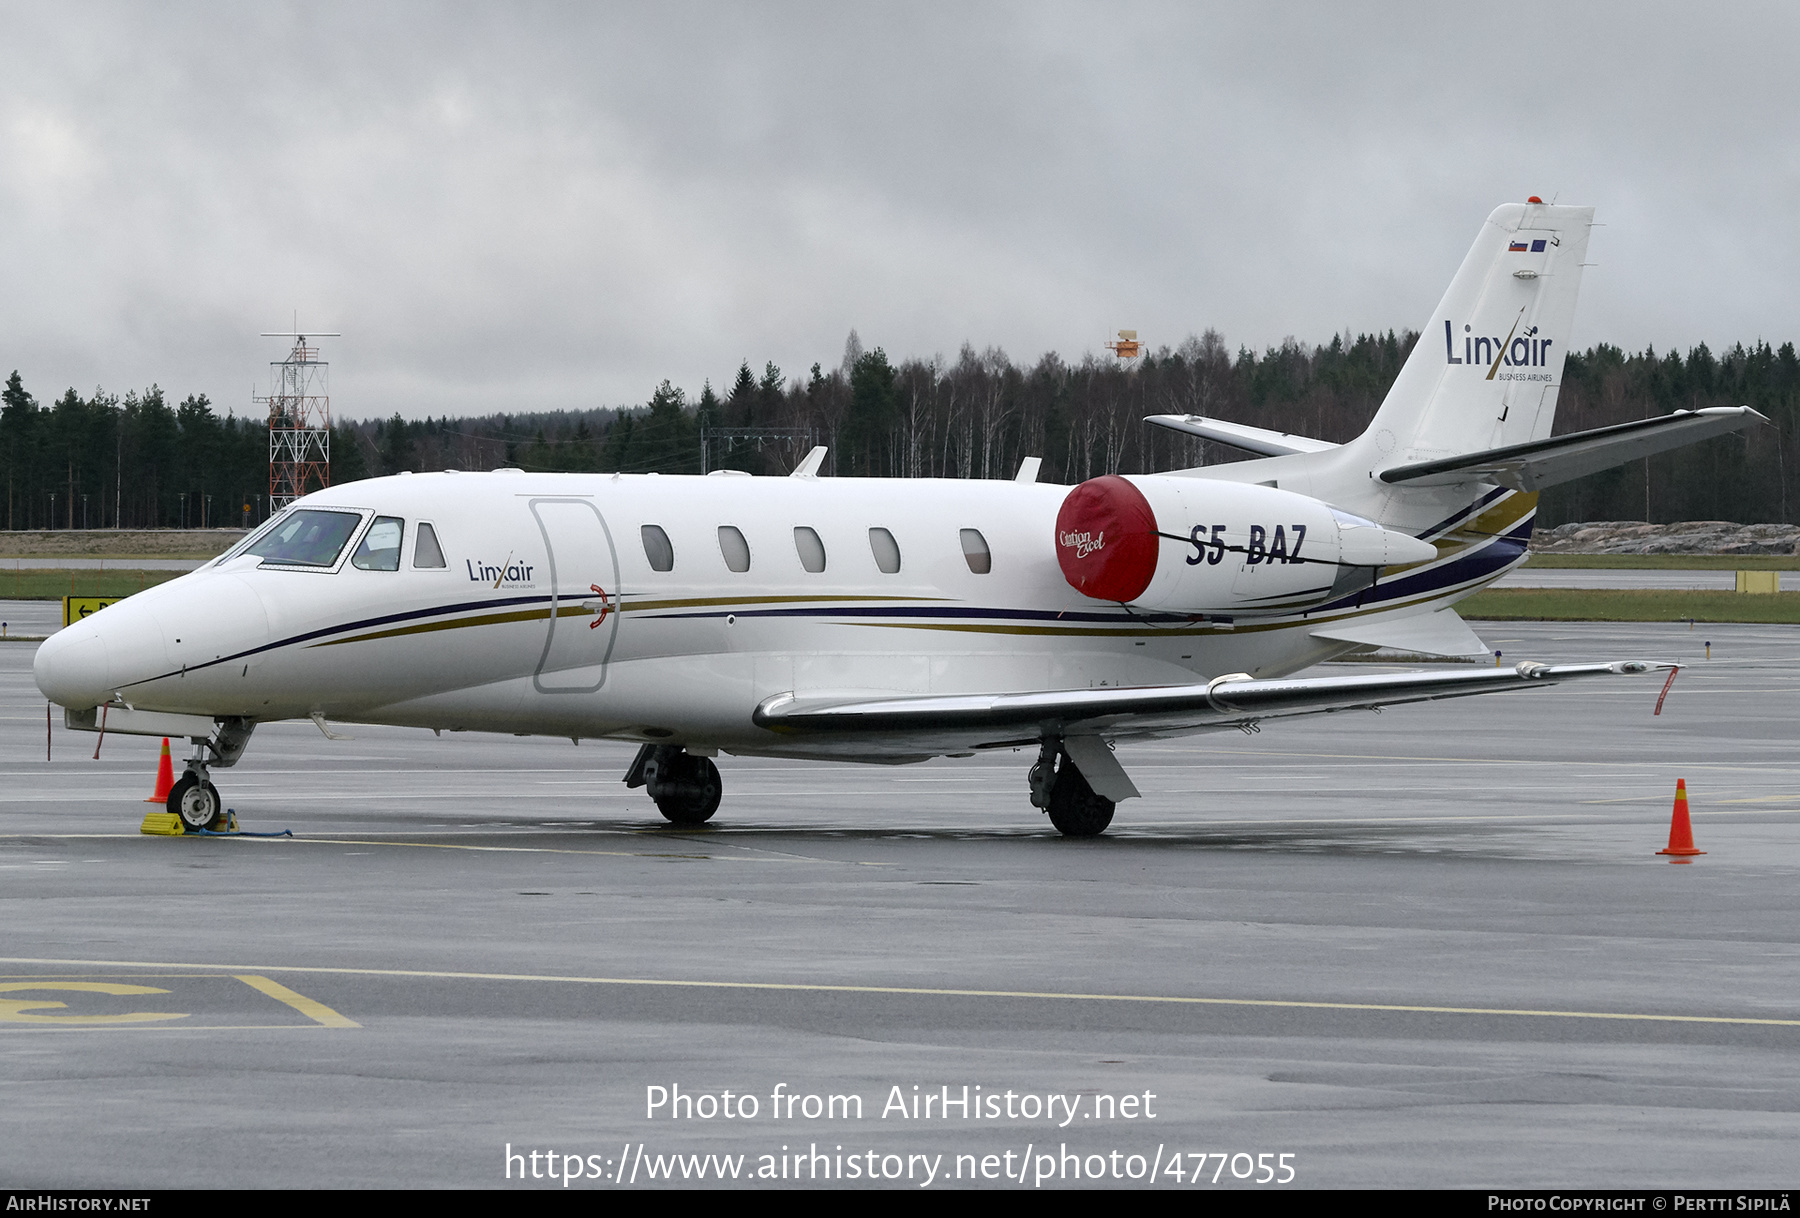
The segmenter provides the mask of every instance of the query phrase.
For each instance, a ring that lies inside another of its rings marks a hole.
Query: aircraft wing
[[[1279,456],[1324,451],[1340,445],[1302,436],[1236,423],[1194,415],[1160,414],[1145,417],[1145,422],[1217,442],[1265,456]]]
[[[1384,483],[1420,486],[1449,485],[1473,481],[1491,482],[1517,491],[1532,492],[1598,471],[1769,420],[1748,406],[1683,410],[1667,415],[1442,459],[1390,468],[1379,475]]]
[[[1627,662],[1557,665],[1526,662],[1507,668],[1255,680],[1241,674],[1190,685],[1090,689],[1001,694],[861,698],[782,694],[764,700],[753,714],[757,725],[789,737],[808,735],[839,737],[900,736],[923,748],[1017,745],[1051,735],[1097,735],[1109,738],[1152,737],[1218,728],[1250,726],[1261,720],[1551,686],[1566,680],[1679,668],[1667,662]]]

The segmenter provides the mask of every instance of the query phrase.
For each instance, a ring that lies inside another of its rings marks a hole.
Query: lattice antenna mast
[[[269,439],[269,511],[274,515],[298,498],[330,484],[329,460],[330,422],[327,362],[319,358],[319,348],[308,345],[308,335],[295,332],[264,332],[261,336],[291,338],[295,342],[286,360],[271,363],[271,394],[252,400],[267,406]],[[337,337],[338,332],[313,332],[312,337]]]

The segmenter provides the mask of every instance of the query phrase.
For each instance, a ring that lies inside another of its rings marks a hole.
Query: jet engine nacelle
[[[1156,611],[1225,616],[1290,612],[1320,605],[1370,586],[1384,567],[1434,560],[1436,547],[1303,495],[1264,486],[1180,477],[1140,475],[1096,477],[1075,487],[1065,499],[1057,519],[1056,550],[1065,579],[1083,595]]]

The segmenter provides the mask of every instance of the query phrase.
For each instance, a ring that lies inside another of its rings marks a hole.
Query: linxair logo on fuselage
[[[1502,369],[1541,369],[1547,367],[1554,339],[1537,337],[1539,327],[1533,326],[1519,334],[1516,322],[1513,331],[1502,337],[1474,334],[1472,325],[1464,324],[1458,336],[1454,322],[1445,320],[1446,362],[1451,365],[1470,365],[1486,368],[1486,380],[1550,380],[1549,372],[1501,372]]]
[[[512,555],[508,555],[505,561],[497,565],[487,561],[480,563],[465,559],[469,578],[473,582],[488,584],[496,588],[507,586],[532,586],[534,565],[514,560]]]

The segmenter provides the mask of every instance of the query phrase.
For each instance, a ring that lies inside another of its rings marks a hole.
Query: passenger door
[[[552,587],[551,609],[542,654],[533,677],[535,689],[543,693],[592,693],[603,687],[619,624],[619,569],[610,532],[599,509],[586,498],[533,498],[529,504],[545,541]]]

